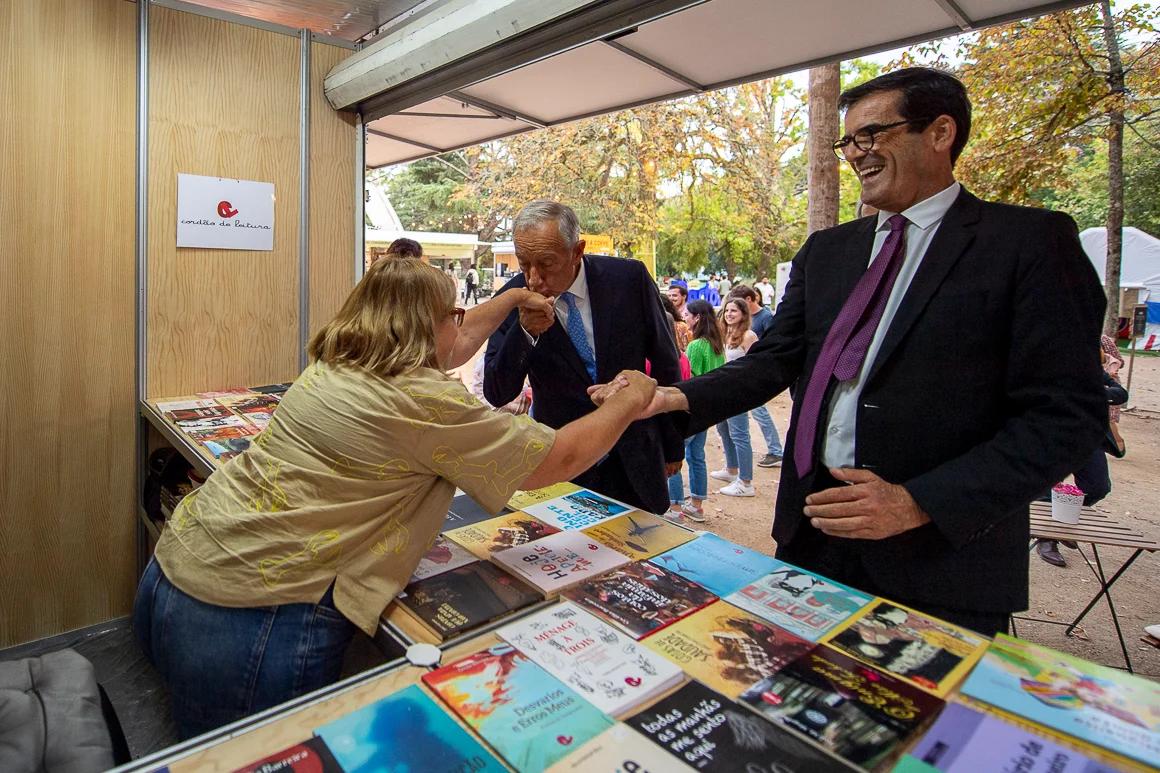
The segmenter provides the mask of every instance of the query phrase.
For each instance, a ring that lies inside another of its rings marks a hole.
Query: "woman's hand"
[[[555,314],[554,299],[545,297],[531,290],[523,290],[517,305],[519,312],[519,321],[524,330],[534,337],[538,337],[555,323]]]
[[[634,413],[639,413],[649,406],[657,390],[657,381],[639,371],[631,370],[624,370],[616,377],[615,381],[619,382],[619,388],[606,399],[633,400],[635,405]]]

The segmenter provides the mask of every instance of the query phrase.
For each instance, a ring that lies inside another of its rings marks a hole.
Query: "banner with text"
[[[184,247],[272,251],[274,236],[274,184],[185,174],[178,174],[177,247]]]

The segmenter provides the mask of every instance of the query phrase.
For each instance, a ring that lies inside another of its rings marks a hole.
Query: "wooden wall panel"
[[[330,106],[323,95],[323,78],[334,66],[355,52],[325,44],[313,43],[311,51],[311,95],[310,232],[310,334],[314,333],[334,315],[353,287],[355,239],[354,207],[356,116],[352,113],[338,113]]]
[[[135,574],[134,268],[136,5],[120,0],[3,0],[0,4],[0,286],[0,570],[0,647],[19,643],[128,614],[133,597]]]
[[[148,387],[149,397],[171,396],[227,386],[251,385],[289,380],[298,373],[298,323],[300,43],[298,38],[155,6],[151,8],[150,65]],[[178,172],[274,183],[276,199],[274,251],[262,252],[176,248],[176,188]]]

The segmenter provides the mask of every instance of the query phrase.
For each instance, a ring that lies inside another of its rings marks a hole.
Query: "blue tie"
[[[566,325],[568,334],[593,383],[596,383],[596,364],[593,350],[588,341],[581,315],[577,307],[574,294],[569,291],[560,296],[564,301],[568,311],[568,317]]]

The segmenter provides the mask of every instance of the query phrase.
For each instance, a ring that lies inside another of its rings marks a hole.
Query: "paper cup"
[[[1057,521],[1069,524],[1075,524],[1079,522],[1083,501],[1083,496],[1061,493],[1052,491],[1052,518]]]

